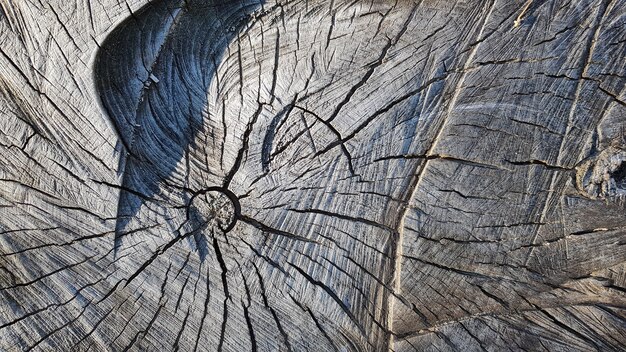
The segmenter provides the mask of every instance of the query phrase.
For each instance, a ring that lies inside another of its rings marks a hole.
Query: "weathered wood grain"
[[[242,0],[68,1],[0,0],[0,350],[366,351],[483,350],[619,351],[626,347],[626,92],[626,2],[618,0],[542,1],[277,1]]]

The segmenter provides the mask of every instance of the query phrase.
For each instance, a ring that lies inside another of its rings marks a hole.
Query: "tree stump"
[[[31,1],[0,0],[0,349],[6,351],[144,351],[591,351],[624,350],[626,339],[626,0],[545,1],[463,0],[382,1],[166,0]]]

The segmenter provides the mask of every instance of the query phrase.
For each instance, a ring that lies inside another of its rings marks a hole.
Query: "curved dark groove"
[[[261,6],[262,0],[219,1],[215,0],[189,0],[167,1],[155,1],[134,14],[118,26],[102,44],[95,61],[95,81],[103,107],[112,120],[119,137],[119,148],[123,150],[119,169],[122,180],[115,232],[115,253],[120,245],[123,231],[145,200],[123,189],[132,189],[150,198],[158,192],[162,181],[170,177],[202,126],[202,110],[206,105],[206,94],[225,49],[247,22],[251,13]]]
[[[265,173],[269,172],[269,170],[271,159],[271,154],[274,143],[275,136],[279,125],[283,120],[287,119],[293,110],[295,106],[295,98],[293,103],[286,106],[274,116],[268,127],[267,131],[264,137],[263,144],[261,152],[261,160],[263,172]]]

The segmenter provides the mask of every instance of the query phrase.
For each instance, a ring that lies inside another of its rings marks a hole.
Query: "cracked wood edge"
[[[113,127],[96,103],[91,61],[106,36],[124,21],[140,20],[145,2],[56,2],[30,7],[7,0],[0,3],[0,48],[3,149],[1,202],[2,294],[8,303],[0,310],[2,340],[17,349],[39,348],[188,349],[338,350],[571,349],[617,349],[624,345],[621,335],[611,332],[623,330],[623,193],[621,177],[624,118],[623,87],[624,5],[619,1],[586,1],[561,5],[550,1],[437,2],[433,1],[386,3],[308,2],[266,3],[228,47],[222,60],[198,65],[216,67],[215,79],[206,90],[202,124],[191,146],[183,146],[182,160],[160,176],[158,192],[143,199],[116,254],[113,250],[120,192],[139,192],[116,177],[121,150]],[[241,202],[242,214],[229,239],[220,237],[188,222],[193,195],[222,185]],[[148,76],[155,86],[166,84],[160,71]],[[568,119],[562,120],[561,101],[571,101]],[[597,49],[578,50],[584,37]],[[606,325],[593,325],[594,316],[602,315]],[[199,160],[216,168],[212,173],[198,165]],[[452,287],[437,284],[436,280],[455,280]],[[43,20],[52,25],[47,31],[36,24]],[[528,204],[542,204],[538,215]],[[553,155],[556,143],[566,152]],[[529,103],[521,107],[513,96]],[[488,255],[509,256],[494,261]]]

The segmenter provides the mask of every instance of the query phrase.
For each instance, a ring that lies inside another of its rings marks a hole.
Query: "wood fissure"
[[[494,350],[617,351],[626,347],[626,79],[626,0],[404,1],[282,0],[113,0],[0,1],[0,350],[111,351],[490,351]]]

